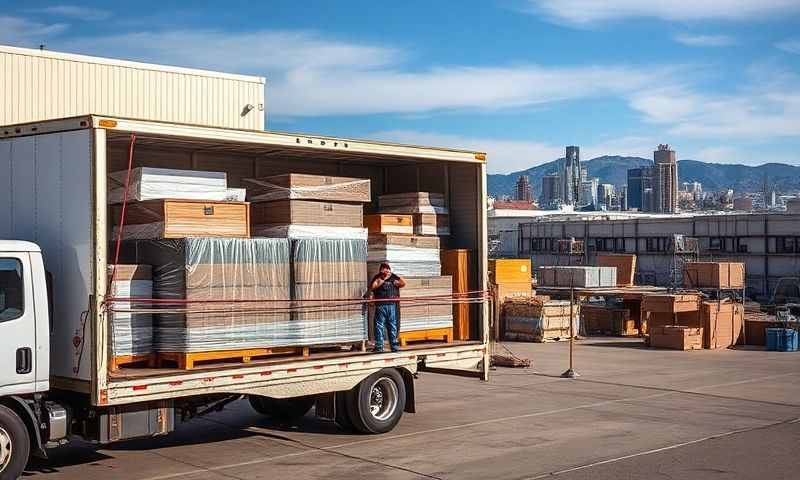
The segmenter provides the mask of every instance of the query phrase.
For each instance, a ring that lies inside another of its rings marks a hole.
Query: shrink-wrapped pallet
[[[326,202],[311,200],[277,200],[279,201],[255,203],[251,205],[251,221],[254,226],[273,225],[306,225],[340,227],[363,228],[363,204]]]
[[[247,199],[252,202],[261,202],[281,200],[293,200],[298,199],[343,202],[371,202],[370,179],[368,179],[291,173],[282,175],[253,179],[244,179],[243,184],[247,191]]]
[[[110,333],[109,346],[111,355],[115,357],[147,355],[153,353],[153,318],[149,311],[150,303],[146,300],[152,298],[152,273],[150,265],[120,265],[108,265],[109,277],[113,273],[114,279],[110,287],[109,295],[118,299],[112,302],[110,308]]]
[[[439,193],[425,192],[410,192],[406,193],[381,195],[379,198],[379,208],[381,213],[423,214],[428,214],[447,215],[448,213],[445,203],[444,195]]]
[[[368,231],[366,228],[348,227],[337,227],[314,225],[307,225],[289,224],[287,225],[261,225],[253,226],[251,233],[253,237],[287,238],[290,239],[324,239],[357,240],[366,241],[368,237]]]
[[[384,262],[389,263],[395,273],[403,276],[424,277],[441,276],[440,243],[438,237],[428,237],[393,234],[374,234],[369,236],[368,272],[371,276],[377,273],[380,264]]]
[[[503,305],[503,318],[504,330],[503,335],[505,339],[539,342],[550,340],[570,338],[570,302],[562,300],[552,300],[545,298],[534,297],[527,300],[507,300]],[[580,313],[580,305],[572,305],[572,333],[577,336],[583,334],[581,330]]]
[[[448,276],[432,276],[430,277],[405,277],[406,286],[400,290],[400,305],[399,309],[400,321],[400,332],[447,328],[453,328],[452,277]]]
[[[138,201],[172,199],[177,199],[213,201],[237,201],[241,202],[245,200],[245,189],[239,188],[228,188],[226,174],[222,172],[216,172],[189,170],[182,170],[146,167],[138,167],[131,170],[127,197],[129,201]],[[128,176],[127,170],[110,173],[108,184],[109,188],[108,203],[114,204],[123,202],[125,190],[125,183]]]
[[[367,244],[362,240],[312,239],[301,239],[292,241],[292,267],[293,285],[292,298],[298,307],[292,314],[292,320],[307,329],[306,336],[316,338],[320,344],[364,341],[367,337],[367,319],[365,305],[361,302],[367,289],[367,277],[366,266]]]
[[[307,337],[308,328],[291,320],[288,307],[290,299],[289,241],[285,239],[254,239],[186,238],[187,239],[126,241],[122,243],[121,255],[124,260],[153,266],[153,298],[174,301],[174,303],[160,304],[155,319],[155,348],[160,352],[198,352],[307,345],[315,343],[317,339]]]

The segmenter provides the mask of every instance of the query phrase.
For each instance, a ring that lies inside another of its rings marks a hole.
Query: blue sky
[[[7,2],[0,16],[0,43],[35,47],[44,42],[48,49],[266,76],[267,80],[267,128],[477,149],[489,152],[490,172],[510,172],[558,158],[567,144],[581,145],[584,159],[605,154],[650,156],[657,143],[670,143],[681,158],[727,163],[761,164],[767,162],[800,163],[800,0],[542,0],[460,1],[272,1],[180,2],[143,0],[132,5],[109,2]]]

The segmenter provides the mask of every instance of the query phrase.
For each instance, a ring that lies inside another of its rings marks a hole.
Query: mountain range
[[[678,161],[678,170],[679,182],[701,182],[704,191],[716,191],[732,189],[737,193],[761,191],[766,177],[770,187],[780,193],[800,191],[800,166],[777,163],[771,163],[755,166],[710,163],[689,159]],[[639,157],[602,156],[581,162],[582,167],[587,168],[589,177],[598,177],[601,183],[609,183],[618,187],[627,184],[627,169],[653,164],[651,160]],[[552,172],[557,172],[564,159],[562,158],[520,171],[507,174],[490,174],[487,179],[489,195],[498,198],[506,194],[513,197],[517,178],[521,175],[528,175],[536,198],[541,192],[541,180],[543,176]]]

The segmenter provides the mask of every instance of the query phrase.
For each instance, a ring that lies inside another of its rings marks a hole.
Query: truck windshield
[[[22,264],[18,259],[10,258],[0,258],[0,322],[12,320],[21,316],[23,312],[23,293]]]

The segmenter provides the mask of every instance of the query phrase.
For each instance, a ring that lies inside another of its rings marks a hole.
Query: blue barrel
[[[775,328],[766,328],[766,349],[772,351],[798,351],[798,333],[795,329]]]

